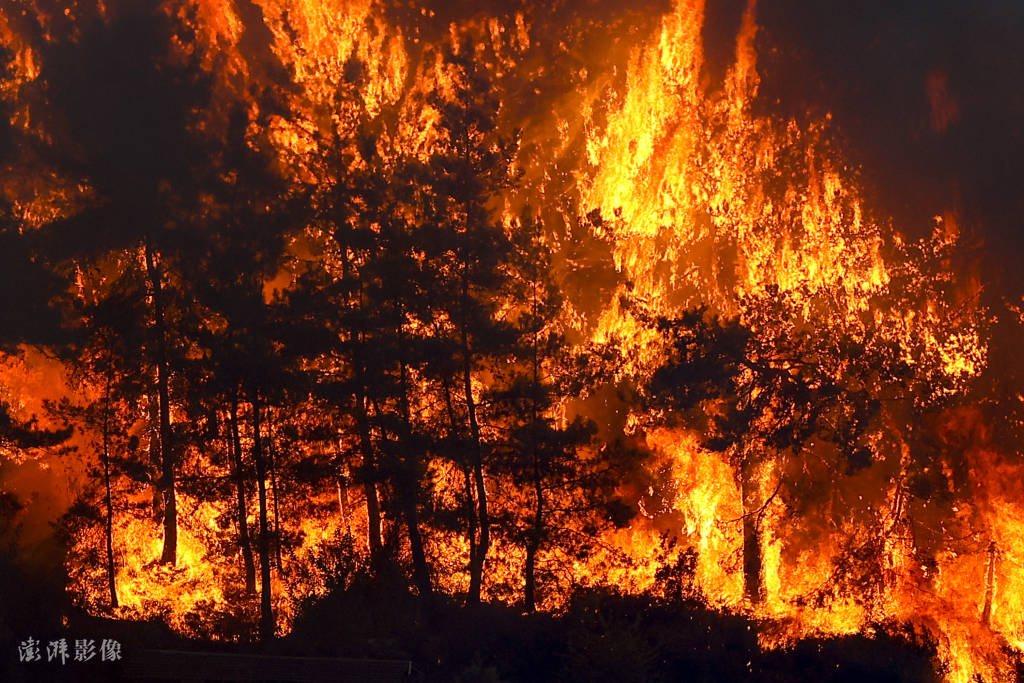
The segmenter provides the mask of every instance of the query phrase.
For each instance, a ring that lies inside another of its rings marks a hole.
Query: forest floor
[[[791,683],[916,682],[941,680],[933,644],[911,632],[805,639],[788,649],[765,651],[758,646],[758,632],[772,626],[708,609],[694,600],[663,601],[644,596],[621,596],[608,591],[579,592],[562,614],[525,614],[513,607],[488,604],[469,609],[444,596],[425,601],[407,591],[365,580],[307,604],[290,633],[268,645],[227,643],[187,639],[174,634],[158,622],[131,622],[90,617],[69,606],[64,598],[53,597],[59,585],[22,576],[20,585],[7,592],[0,609],[0,636],[4,641],[1,681],[111,681],[125,678],[119,665],[95,662],[46,663],[46,642],[54,638],[108,638],[120,641],[125,659],[144,649],[255,653],[304,657],[410,660],[413,668],[409,681],[504,683],[543,681],[586,681],[622,683],[766,681]],[[19,663],[17,645],[30,635],[42,642],[42,662]]]

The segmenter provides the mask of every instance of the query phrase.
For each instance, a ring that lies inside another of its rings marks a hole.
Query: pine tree
[[[267,290],[267,284],[277,275],[285,259],[287,238],[302,228],[304,213],[263,141],[246,138],[249,121],[244,111],[236,110],[229,119],[226,138],[215,159],[217,172],[204,187],[210,195],[202,213],[195,218],[203,239],[190,247],[190,260],[181,264],[193,297],[205,351],[199,364],[209,392],[204,399],[215,412],[218,407],[228,412],[229,450],[234,478],[240,544],[249,588],[253,562],[248,545],[249,532],[246,521],[246,473],[241,445],[242,402],[246,403],[258,508],[257,542],[260,580],[260,634],[263,639],[273,638],[275,630],[272,589],[272,571],[275,557],[279,557],[280,538],[270,527],[270,509],[276,502],[276,470],[273,466],[269,418],[274,408],[287,400],[286,394],[293,382],[291,351],[281,339],[291,314],[286,304]]]
[[[728,454],[742,498],[742,514],[744,593],[753,604],[763,599],[762,521],[765,510],[777,496],[798,506],[800,498],[814,499],[807,487],[822,486],[822,482],[808,480],[804,473],[810,469],[852,474],[870,466],[878,456],[873,450],[878,441],[870,439],[882,429],[881,400],[908,377],[908,369],[896,345],[870,329],[863,334],[828,325],[813,326],[801,320],[798,303],[791,293],[769,292],[769,297],[743,301],[744,320],[720,320],[700,308],[656,323],[671,345],[668,359],[653,375],[646,389],[652,407],[665,410],[672,421],[699,431],[705,448]],[[765,493],[763,479],[775,477],[774,492]],[[809,465],[814,458],[830,460],[826,468]],[[770,463],[773,472],[762,471]]]
[[[468,604],[479,603],[487,558],[492,543],[487,469],[493,448],[484,432],[485,410],[479,400],[479,387],[484,373],[509,351],[513,331],[500,315],[513,249],[500,218],[500,198],[515,182],[514,162],[518,140],[499,131],[500,103],[483,68],[472,57],[471,45],[463,44],[459,50],[447,49],[443,57],[449,85],[448,91],[432,93],[426,101],[439,115],[434,138],[425,161],[409,161],[412,199],[417,225],[413,226],[414,247],[422,256],[423,269],[427,278],[425,309],[419,314],[432,331],[439,361],[427,369],[443,390],[450,423],[449,437],[463,452],[458,462],[469,472],[473,488],[465,492],[467,499],[476,501],[469,522],[470,547]]]
[[[95,265],[111,254],[141,254],[148,287],[137,293],[151,304],[150,339],[147,349],[149,368],[139,368],[140,373],[154,373],[159,441],[159,490],[162,504],[164,540],[160,561],[173,564],[177,554],[176,472],[180,446],[174,439],[171,421],[172,375],[179,346],[174,328],[180,306],[177,295],[180,284],[175,272],[189,219],[198,200],[193,170],[201,167],[207,153],[190,129],[195,117],[209,97],[209,83],[194,58],[167,55],[177,25],[168,16],[148,5],[113,6],[108,17],[85,17],[73,36],[61,36],[44,48],[42,80],[56,129],[54,154],[64,174],[89,187],[90,205],[51,227],[61,248],[54,258],[65,263],[65,270]]]

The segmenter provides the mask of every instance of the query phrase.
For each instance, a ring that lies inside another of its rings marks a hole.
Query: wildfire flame
[[[526,125],[524,144],[553,168],[571,162],[572,192],[563,192],[555,175],[526,177],[532,203],[561,202],[569,223],[597,211],[592,236],[608,244],[618,283],[584,313],[578,302],[567,302],[565,318],[585,342],[620,344],[620,376],[649,376],[668,353],[663,341],[626,302],[639,302],[654,316],[673,316],[698,305],[756,326],[750,302],[787,300],[796,327],[816,322],[864,341],[870,328],[898,346],[905,362],[933,369],[936,395],[957,393],[986,368],[985,311],[950,275],[916,272],[913,258],[938,264],[960,241],[955,214],[943,215],[930,239],[914,243],[869,209],[849,165],[834,147],[829,117],[805,125],[754,112],[759,89],[756,6],[751,1],[742,18],[731,65],[721,84],[707,81],[701,37],[705,10],[703,0],[677,0],[651,36],[635,42],[622,78],[579,75],[578,89]],[[636,496],[639,515],[630,527],[607,533],[603,552],[573,565],[577,584],[605,584],[636,592],[659,591],[658,567],[693,552],[689,591],[710,606],[763,619],[762,646],[783,647],[807,636],[851,634],[908,623],[937,639],[947,681],[1009,680],[1008,650],[1024,651],[1024,537],[1018,528],[1024,492],[1019,471],[990,444],[981,415],[963,411],[947,415],[948,449],[960,433],[970,499],[948,515],[908,502],[904,475],[912,447],[901,440],[896,456],[841,481],[837,494],[809,503],[811,511],[794,522],[777,491],[790,466],[781,454],[767,454],[756,469],[757,527],[763,551],[764,599],[755,605],[743,594],[743,519],[748,513],[730,454],[705,449],[696,431],[652,425],[651,415],[630,414],[626,429],[654,454],[658,485]],[[289,72],[291,115],[266,118],[281,165],[302,182],[334,182],[316,175],[316,160],[347,126],[338,92],[355,87],[371,118],[400,111],[391,145],[426,154],[434,142],[437,113],[409,94],[443,92],[452,85],[432,39],[389,24],[387,12],[370,0],[180,0],[163,6],[193,29],[203,65],[218,77],[218,98],[246,100],[257,122],[260,103],[253,94],[277,67]],[[134,620],[159,616],[180,632],[238,638],[257,598],[227,588],[242,585],[232,511],[179,493],[179,562],[173,569],[157,564],[162,532],[149,516],[149,488],[121,484],[114,526],[119,608],[108,608],[100,563],[73,562],[71,593],[91,610]],[[292,541],[274,576],[278,631],[286,631],[303,598],[328,590],[326,579],[311,567],[344,536],[366,549],[365,499],[358,486],[345,482],[326,490],[284,496],[272,519]],[[547,36],[521,11],[449,26],[437,40],[459,50],[469,36],[498,83],[546,45]],[[427,540],[440,591],[465,592],[469,544],[460,534],[438,531]],[[871,601],[839,588],[852,554],[880,537],[886,567]],[[524,560],[518,548],[498,540],[483,592],[492,599],[511,601]],[[15,48],[16,85],[38,78],[37,55],[10,20],[0,12],[0,41]],[[44,216],[71,210],[62,183],[54,177],[50,188],[25,191],[25,215]],[[443,463],[432,470],[440,506],[456,507],[461,472]],[[71,556],[89,559],[103,543],[98,526],[78,530]],[[199,470],[228,479],[231,469],[212,450],[188,453]],[[290,247],[298,261],[322,258],[316,225]],[[138,407],[131,433],[147,443],[145,407]],[[294,274],[283,270],[266,291],[287,290]],[[921,548],[930,525],[940,526],[926,562]],[[932,99],[945,97],[945,82],[937,75],[929,84]],[[948,126],[958,112],[948,103],[935,126]],[[569,593],[547,596],[543,607],[558,610]],[[561,138],[542,153],[530,136]],[[34,127],[26,106],[15,111],[19,125]],[[512,208],[528,201],[509,196],[506,225],[514,225]],[[247,523],[257,525],[255,500],[248,500]],[[663,556],[665,535],[677,544],[668,560]],[[953,542],[953,528],[969,530]],[[94,398],[102,389],[79,387]]]

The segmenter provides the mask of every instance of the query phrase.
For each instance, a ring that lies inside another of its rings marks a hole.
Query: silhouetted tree
[[[788,502],[808,493],[808,459],[829,458],[828,472],[853,474],[871,465],[875,455],[870,437],[881,429],[881,404],[910,374],[897,346],[869,326],[860,333],[834,326],[813,324],[799,315],[799,305],[792,293],[773,291],[766,298],[743,301],[744,321],[717,319],[702,309],[687,312],[679,318],[658,320],[656,325],[669,342],[670,357],[653,375],[647,387],[652,406],[703,434],[703,447],[728,453],[741,491],[742,505],[744,591],[750,602],[763,599],[761,536],[760,525],[765,509],[780,492]],[[765,493],[763,484],[773,476],[777,479],[774,493]],[[774,463],[772,474],[760,469],[767,462]]]
[[[263,139],[251,139],[245,134],[250,122],[245,112],[237,109],[229,118],[226,138],[213,162],[218,172],[204,188],[209,194],[204,210],[194,219],[201,228],[202,241],[190,246],[190,258],[180,265],[194,299],[197,327],[206,328],[200,337],[205,349],[199,364],[205,366],[206,403],[227,409],[231,464],[235,481],[235,502],[247,587],[251,583],[252,559],[248,546],[245,491],[246,469],[242,459],[240,402],[248,403],[249,431],[258,505],[258,537],[260,585],[260,635],[265,639],[273,637],[275,628],[271,583],[272,567],[280,540],[270,527],[270,507],[276,503],[276,486],[268,492],[267,481],[276,482],[267,416],[293,386],[291,349],[281,340],[290,316],[286,303],[266,288],[284,266],[287,238],[302,229],[304,214]],[[268,116],[273,109],[266,105],[261,115]]]
[[[424,320],[433,332],[436,362],[428,369],[444,392],[452,438],[471,474],[473,488],[464,495],[476,501],[470,521],[469,604],[479,602],[487,556],[492,542],[486,471],[493,447],[483,432],[484,411],[479,398],[482,375],[510,353],[514,333],[500,312],[506,301],[513,249],[500,218],[500,198],[516,181],[513,167],[518,141],[497,127],[501,104],[483,67],[474,60],[470,43],[457,49],[447,48],[443,56],[449,88],[428,95],[426,103],[440,114],[425,161],[409,160],[412,200],[417,223],[412,228],[415,249],[423,255],[423,267],[428,277]]]
[[[525,550],[524,573],[524,607],[532,613],[539,603],[539,567],[545,566],[543,555],[559,554],[580,560],[591,553],[601,530],[626,524],[632,512],[616,495],[616,489],[631,464],[625,450],[594,444],[595,424],[581,416],[567,417],[567,402],[592,390],[581,368],[588,360],[565,342],[561,294],[551,276],[551,251],[540,224],[527,218],[513,225],[514,254],[506,304],[512,306],[507,316],[515,336],[508,354],[492,369],[491,386],[483,395],[490,406],[491,430],[503,435],[495,439],[496,467],[507,476],[515,492],[505,491],[503,508],[498,514],[500,533]]]
[[[90,264],[110,253],[134,251],[141,255],[149,288],[138,293],[151,302],[151,339],[146,351],[155,373],[159,435],[159,489],[162,501],[164,540],[160,561],[174,564],[177,550],[176,468],[179,448],[174,439],[171,422],[171,378],[177,347],[173,328],[175,276],[173,272],[197,199],[194,169],[201,168],[207,154],[193,134],[191,125],[209,97],[209,84],[194,55],[172,54],[174,33],[182,29],[173,19],[149,4],[119,3],[110,6],[107,16],[86,16],[70,35],[60,35],[44,49],[41,79],[53,115],[56,145],[53,153],[64,174],[89,187],[90,205],[55,226],[64,259],[77,264]]]

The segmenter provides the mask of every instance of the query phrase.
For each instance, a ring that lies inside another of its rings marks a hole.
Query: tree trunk
[[[531,425],[529,446],[532,458],[534,499],[534,515],[532,527],[527,545],[524,572],[524,596],[525,610],[533,613],[536,609],[536,590],[535,565],[544,530],[544,500],[542,470],[538,451],[537,432],[540,422],[540,410],[537,402],[540,389],[540,370],[538,352],[538,335],[534,331],[531,348],[532,359]],[[531,312],[535,317],[537,313],[536,285],[533,289]]]
[[[366,338],[362,332],[355,332],[352,338],[352,363],[356,373],[355,415],[362,458],[361,478],[364,495],[366,501],[368,546],[371,562],[371,569],[375,574],[380,572],[385,562],[385,552],[382,536],[382,524],[380,500],[378,496],[377,483],[379,476],[369,423],[366,390],[366,373],[361,357],[360,349]],[[350,305],[362,310],[364,297],[364,283],[359,279],[357,302]],[[343,236],[342,243],[348,245],[350,228],[347,221],[341,220],[340,227]],[[347,257],[342,259],[342,278],[349,281],[351,265]],[[342,253],[347,255],[347,251],[342,248]]]
[[[526,612],[532,613],[536,611],[536,580],[535,576],[536,556],[538,548],[535,542],[532,540],[527,543],[524,571],[524,608]]]
[[[753,604],[759,604],[763,598],[761,544],[759,530],[758,499],[758,488],[755,481],[754,466],[749,457],[744,456],[741,466],[741,493],[743,514],[742,521],[743,543],[743,572],[745,597]]]
[[[475,556],[471,557],[470,572],[470,583],[467,604],[476,604],[480,602],[483,573],[490,544],[488,507],[481,448],[481,441],[475,401],[472,394],[471,355],[467,332],[463,324],[462,335],[463,369],[463,385],[470,429],[472,464],[477,500],[477,516],[479,527],[479,541],[476,547]]]
[[[162,563],[173,565],[176,561],[177,539],[177,521],[175,483],[175,459],[171,431],[169,397],[169,368],[167,354],[166,327],[162,290],[162,277],[147,239],[145,254],[148,276],[152,289],[156,345],[157,384],[158,384],[161,455],[161,486],[164,514],[163,518],[164,540],[161,558]]]
[[[376,484],[378,474],[371,436],[365,394],[359,386],[356,398],[356,420],[362,458],[362,471],[361,476],[367,511],[368,541],[372,569],[376,574],[381,568],[384,561],[384,547],[382,541],[380,504]]]
[[[276,471],[276,449],[274,443],[272,414],[268,407],[267,414],[267,447],[269,458],[269,465],[274,523],[274,556],[278,572],[283,574],[283,566],[281,549],[280,518],[278,503],[278,491]]]
[[[535,456],[535,475],[534,482],[535,504],[533,524],[526,547],[526,555],[524,569],[524,596],[525,610],[532,613],[536,610],[537,595],[536,584],[536,559],[540,546],[543,533],[543,517],[544,501],[539,469],[539,464]]]
[[[111,484],[109,460],[109,425],[110,403],[110,377],[108,372],[106,382],[102,437],[106,514],[106,543],[108,586],[112,609],[119,606],[116,588],[116,577],[113,548],[113,518]]]
[[[472,568],[477,553],[478,533],[478,529],[474,497],[474,487],[472,479],[472,473],[470,467],[464,461],[459,464],[463,475],[463,484],[465,500],[464,506],[465,514],[467,518],[467,530],[469,541],[469,557],[468,568]]]
[[[245,477],[241,453],[242,453],[238,421],[238,400],[236,392],[231,405],[229,450],[232,461],[232,467],[236,485],[236,498],[239,538],[238,542],[242,553],[243,559],[246,593],[250,595],[255,592],[255,567],[247,519],[248,511],[245,490]]]
[[[429,565],[427,561],[418,519],[419,473],[419,458],[412,442],[412,426],[408,395],[408,380],[406,367],[404,361],[399,361],[401,386],[400,405],[402,413],[400,441],[400,449],[403,455],[399,480],[400,503],[404,514],[413,562],[414,579],[421,596],[428,597],[433,592]]]
[[[395,501],[399,495],[397,479],[399,475],[391,474],[392,479],[388,481],[378,481],[377,494],[379,502],[382,540],[385,558],[391,558],[395,557],[400,546],[400,530],[403,525],[400,505]],[[380,421],[385,415],[377,399],[368,399],[368,409],[372,407],[375,418]],[[392,436],[381,423],[379,430],[381,443],[390,442]],[[377,459],[377,465],[379,469],[381,461]]]
[[[477,549],[477,514],[474,497],[474,488],[471,470],[465,458],[459,457],[458,462],[463,475],[464,495],[464,511],[467,521],[467,532],[469,543],[469,567],[472,567],[476,557]],[[449,420],[449,437],[454,444],[461,442],[461,436],[454,408],[447,376],[442,379],[443,394],[445,401],[446,410]]]
[[[259,544],[261,589],[260,634],[262,640],[266,641],[272,639],[275,633],[275,624],[272,605],[271,565],[269,535],[266,484],[266,465],[262,451],[260,400],[258,393],[254,392],[252,400],[253,454],[257,477],[259,508]]]
[[[986,586],[981,621],[986,626],[990,625],[992,609],[992,603],[994,595],[994,581],[996,554],[996,545],[993,539],[988,546],[988,561],[986,575]]]
[[[164,514],[163,510],[162,493],[160,487],[160,472],[162,460],[160,445],[159,424],[159,398],[153,393],[147,393],[147,406],[149,414],[149,455],[148,472],[150,476],[151,501],[151,517],[154,522],[161,521]]]
[[[426,559],[423,541],[420,531],[415,486],[405,485],[402,496],[403,510],[405,517],[413,562],[415,582],[421,596],[426,597],[432,593],[432,586],[429,566]]]
[[[336,478],[336,486],[339,509],[339,513],[346,527],[347,534],[351,535],[351,527],[348,509],[348,501],[347,480],[344,474],[338,474]]]
[[[542,471],[538,449],[538,431],[540,423],[540,408],[538,404],[538,398],[540,391],[540,367],[538,330],[534,329],[531,340],[531,368],[532,376],[530,440],[529,444],[532,460],[534,492],[534,519],[526,550],[526,557],[524,569],[524,603],[527,612],[534,612],[536,608],[536,560],[543,536],[544,526],[544,502]],[[536,320],[538,311],[537,289],[535,280],[531,287],[531,314]]]

